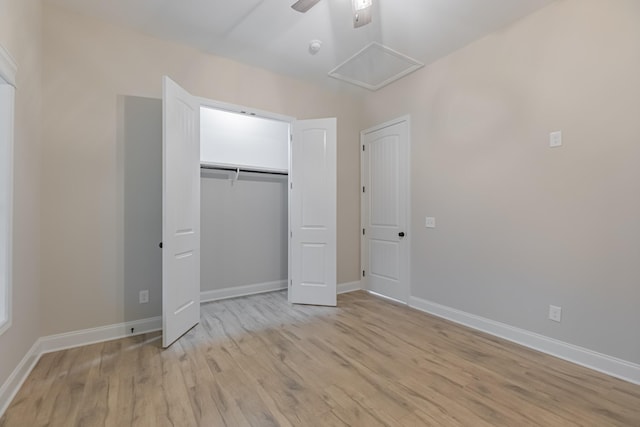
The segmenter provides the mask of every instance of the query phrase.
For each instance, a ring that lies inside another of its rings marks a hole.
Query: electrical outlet
[[[149,291],[147,290],[143,290],[139,292],[139,304],[144,304],[149,302]]]
[[[425,220],[425,227],[428,228],[434,228],[436,227],[435,218],[433,217],[426,217]]]
[[[562,312],[562,308],[558,306],[549,305],[549,311],[548,318],[553,321],[557,322],[561,322]]]

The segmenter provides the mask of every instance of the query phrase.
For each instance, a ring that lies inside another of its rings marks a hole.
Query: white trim
[[[279,281],[225,288],[217,290],[203,291],[200,298],[201,303],[206,303],[226,299],[277,291],[287,289],[287,281]],[[337,285],[337,294],[347,293],[362,290],[361,282],[356,281],[354,282],[343,283]]]
[[[361,131],[361,136],[384,129],[385,128],[404,122],[406,122],[410,125],[411,122],[410,116],[411,115],[407,114],[377,125],[371,127]],[[409,138],[412,133],[409,132]],[[411,130],[410,126],[409,127],[409,131]]]
[[[365,291],[371,295],[396,303],[407,306],[409,305],[408,302],[407,302],[397,299],[369,290]]]
[[[47,336],[40,338],[40,354],[42,354],[108,341],[162,330],[162,317],[155,317],[88,329],[59,334]],[[131,334],[131,328],[135,331]]]
[[[226,299],[257,294],[287,289],[287,280],[282,280],[278,281],[239,286],[201,292],[200,297],[200,302],[203,303],[216,301]]]
[[[12,299],[13,227],[13,191],[14,179],[13,172],[15,97],[15,86],[11,83],[15,81],[15,68],[7,71],[4,67],[11,67],[10,58],[5,58],[6,51],[0,45],[0,71],[3,75],[0,80],[0,198],[6,205],[6,216],[0,219],[0,240],[3,240],[5,245],[0,252],[5,254],[0,261],[0,291],[5,295],[2,295],[3,305],[0,309],[0,336],[9,329],[12,323]]]
[[[410,307],[501,338],[505,339],[559,358],[632,383],[640,385],[640,365],[548,337],[522,329],[445,306],[416,297],[410,297]]]
[[[363,289],[362,285],[360,281],[354,281],[356,282],[351,282],[339,284],[337,286],[337,294],[341,294],[353,292]]]
[[[0,45],[0,79],[9,84],[15,87],[16,86],[16,82],[17,66],[14,60],[8,51],[4,47]]]
[[[38,339],[24,356],[18,365],[0,388],[0,416],[1,418],[12,401],[24,382],[35,366],[41,355],[40,348],[40,339]]]
[[[201,107],[205,107],[215,109],[249,115],[272,120],[293,123],[296,119],[293,117],[263,110],[256,109],[243,106],[209,99],[202,97],[196,97]]]

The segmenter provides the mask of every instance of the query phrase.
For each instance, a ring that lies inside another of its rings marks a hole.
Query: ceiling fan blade
[[[305,13],[319,2],[321,0],[299,0],[291,6],[294,10],[299,11],[297,12]]]

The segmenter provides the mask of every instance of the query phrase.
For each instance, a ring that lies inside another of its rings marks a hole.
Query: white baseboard
[[[522,345],[579,365],[586,367],[629,382],[640,385],[640,365],[597,352],[522,329],[481,317],[445,306],[416,297],[411,297],[409,306],[413,308],[469,327]]]
[[[52,352],[121,338],[162,330],[162,317],[151,318],[121,323],[117,324],[94,328],[47,336],[40,338],[40,354]],[[130,328],[134,328],[133,334]]]
[[[274,291],[283,290],[287,288],[287,281],[277,281],[271,282],[225,288],[217,290],[205,291],[201,292],[200,297],[200,302],[203,303],[245,296]],[[362,289],[360,281],[337,284],[337,294],[340,294],[357,291]]]
[[[362,290],[362,286],[360,281],[354,281],[356,282],[351,282],[339,284],[337,286],[337,293],[340,294],[348,293],[360,290]]]
[[[40,339],[38,339],[22,359],[18,365],[13,371],[8,378],[0,388],[0,418],[2,416],[39,359],[41,354],[39,350],[40,348]]]
[[[201,292],[200,297],[200,302],[203,303],[226,299],[239,297],[280,290],[288,288],[286,279],[281,281],[278,281],[263,283],[232,287],[215,290],[205,291]]]

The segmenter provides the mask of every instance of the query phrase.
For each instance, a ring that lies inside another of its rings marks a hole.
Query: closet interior
[[[288,276],[288,214],[289,210],[288,189],[290,122],[262,117],[247,113],[202,106],[200,112],[201,242],[201,281],[202,301],[218,298],[227,294],[251,293],[258,291],[286,288]]]

